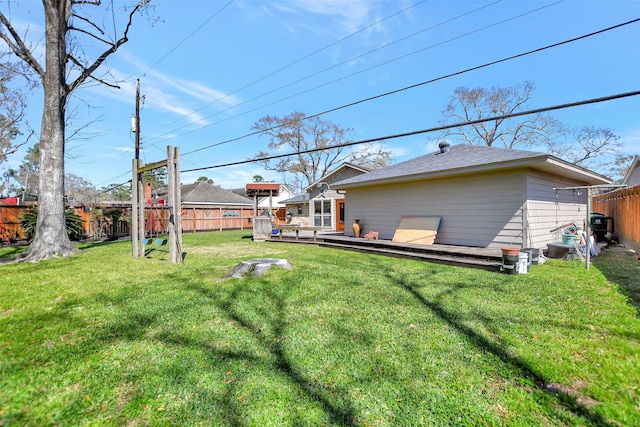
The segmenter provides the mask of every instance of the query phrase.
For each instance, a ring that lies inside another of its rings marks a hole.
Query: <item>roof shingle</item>
[[[381,182],[394,182],[430,177],[437,177],[469,172],[495,170],[510,167],[541,165],[547,163],[552,163],[559,169],[565,167],[591,176],[598,175],[587,170],[563,161],[548,154],[529,151],[463,144],[450,147],[449,151],[432,153],[331,184],[336,188],[344,188],[354,185],[365,184],[373,184]]]
[[[220,187],[204,182],[197,182],[193,184],[186,184],[181,186],[182,202],[185,203],[210,203],[233,204],[253,204],[252,200],[248,198],[223,189]]]

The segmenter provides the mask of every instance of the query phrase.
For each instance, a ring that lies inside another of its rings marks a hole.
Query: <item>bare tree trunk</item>
[[[70,241],[66,229],[64,194],[64,156],[65,126],[64,114],[68,90],[66,82],[66,36],[70,6],[70,1],[44,0],[46,25],[46,69],[43,80],[44,98],[44,107],[39,144],[40,154],[38,216],[34,240],[22,258],[26,261],[37,261],[57,256],[67,257],[77,251]]]

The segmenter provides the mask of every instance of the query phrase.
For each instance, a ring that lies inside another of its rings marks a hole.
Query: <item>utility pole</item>
[[[141,205],[143,198],[139,195],[143,192],[141,174],[137,172],[140,165],[140,81],[138,78],[136,89],[136,96],[135,115],[132,119],[132,130],[135,134],[135,154],[132,167],[133,172],[132,181],[132,223],[131,227],[132,237],[132,248],[133,256],[138,258],[140,250],[144,251],[144,247],[142,242],[144,237],[144,204]],[[142,249],[139,248],[142,244]]]
[[[136,99],[135,116],[132,130],[135,134],[135,159],[138,160],[140,159],[140,81],[141,80],[137,79],[136,94]]]

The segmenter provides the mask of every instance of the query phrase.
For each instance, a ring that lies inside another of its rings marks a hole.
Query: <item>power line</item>
[[[175,51],[183,44],[216,17],[230,5],[235,0],[231,0],[217,11],[187,36],[171,49],[144,72],[143,75],[145,75]]]
[[[632,20],[580,36],[569,39],[539,48],[515,55],[449,74],[394,90],[356,101],[323,111],[312,115],[306,116],[304,120],[316,117],[373,100],[398,93],[442,80],[448,78],[460,75],[511,60],[522,57],[587,38],[638,22],[640,17]],[[184,156],[232,142],[244,139],[261,133],[261,131],[256,131],[234,138],[222,141],[188,152],[181,154]],[[274,126],[273,130],[280,126]]]
[[[161,62],[173,53],[179,47],[183,44],[200,30],[220,13],[230,5],[234,0],[230,0],[227,4],[217,11],[202,24],[159,59],[142,74],[144,76],[153,69]],[[129,74],[127,77],[121,80],[123,82],[127,82],[132,78],[134,74]],[[113,20],[114,24],[114,33],[115,31],[115,16]],[[113,0],[111,0],[112,6],[113,4]]]
[[[518,54],[452,73],[418,83],[363,99],[307,116],[303,120],[309,119],[367,102],[415,88],[453,77],[501,63],[536,53],[577,41],[619,28],[640,21],[640,17],[633,20],[577,37]],[[262,131],[255,131],[242,136],[226,140],[216,143],[194,150],[181,154],[184,156],[228,143],[236,141],[262,133]],[[285,125],[286,123],[279,126],[269,127],[269,131]]]
[[[335,83],[378,68],[425,51],[451,42],[508,22],[538,11],[564,1],[560,0],[554,3],[537,8],[521,14],[477,29],[441,42],[433,44],[423,48],[358,71],[324,83],[271,102],[213,123],[172,137],[173,138],[187,135],[247,114],[299,96],[330,85]],[[205,117],[191,124],[183,126],[174,130],[179,130],[209,118],[211,118],[281,90],[308,78],[309,76],[265,93],[251,99],[227,108]],[[310,75],[314,76],[327,70]],[[326,70],[333,68],[332,66]]]
[[[456,16],[392,42],[386,44],[314,73],[259,95],[255,97],[202,118],[192,123],[186,124],[171,131],[175,132],[226,112],[230,110],[257,100],[291,86],[365,56],[409,38],[451,22],[494,5],[503,0],[498,0],[491,3]],[[330,82],[261,106],[218,122],[189,131],[177,136],[183,136],[206,128],[274,104],[300,95],[308,92],[387,64],[431,48],[486,29],[554,5],[565,0],[559,0],[554,3],[535,9],[525,13],[446,41],[424,48],[407,55],[377,65]],[[407,8],[356,32],[310,54],[239,89],[229,94],[219,98],[195,111],[170,123],[174,123],[236,93],[241,90],[267,78],[311,56],[353,36],[409,9]],[[155,137],[148,141],[152,141],[161,137]],[[162,128],[166,129],[170,124]]]
[[[434,132],[471,125],[492,121],[508,119],[526,115],[536,114],[551,111],[609,101],[634,96],[640,95],[640,90],[635,91],[563,104],[518,112],[453,124],[391,135],[363,140],[350,142],[322,148],[317,148],[290,153],[268,156],[260,158],[240,161],[198,168],[184,170],[181,172],[191,172],[239,165],[266,161],[303,154],[307,154],[335,148],[342,148],[369,143],[376,142]]]
[[[223,96],[216,99],[210,103],[205,105],[166,125],[163,129],[200,111],[239,92],[260,82],[299,63],[348,39],[376,26],[425,2],[427,0],[421,0],[395,13],[377,21],[348,35],[333,42],[283,66],[235,90]],[[492,5],[503,0],[498,0],[490,4]],[[181,129],[190,125],[186,125],[175,130]]]
[[[634,91],[569,103],[518,112],[505,115],[492,117],[436,127],[380,137],[346,143],[337,145],[330,147],[312,149],[290,153],[245,160],[203,167],[181,170],[182,173],[213,169],[266,161],[302,154],[306,154],[334,148],[340,148],[394,139],[421,134],[429,133],[491,121],[513,118],[521,116],[541,113],[551,111],[610,101],[640,95],[640,90]],[[129,180],[124,183],[112,185],[115,188],[129,184],[132,180]]]

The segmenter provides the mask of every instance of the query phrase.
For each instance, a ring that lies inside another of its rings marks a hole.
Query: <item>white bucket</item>
[[[516,267],[518,274],[527,274],[528,270],[528,260],[529,254],[523,251],[519,253],[519,255],[518,262]]]

